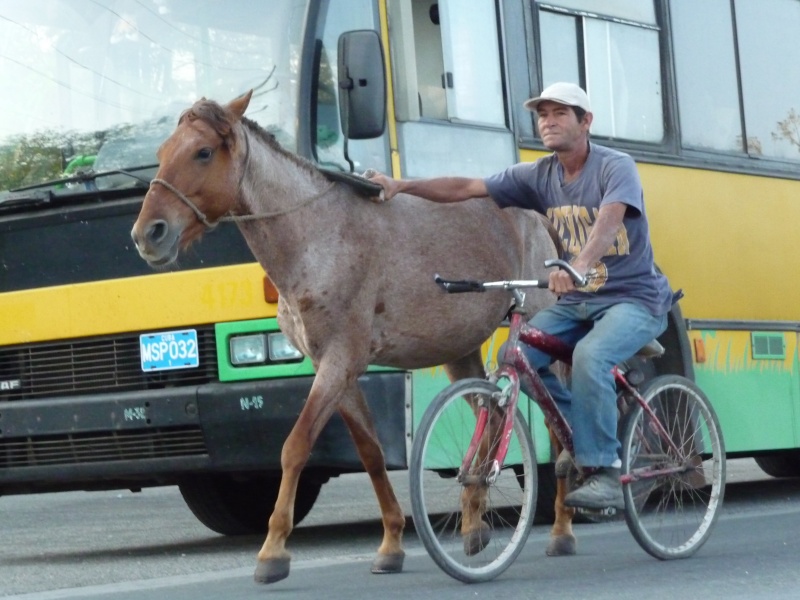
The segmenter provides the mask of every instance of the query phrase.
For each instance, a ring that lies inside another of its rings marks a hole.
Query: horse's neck
[[[242,185],[240,202],[244,205],[245,211],[254,214],[265,214],[283,211],[298,205],[306,198],[320,191],[326,181],[322,173],[316,173],[300,160],[271,145],[257,135],[245,129],[245,133],[248,137],[248,149]]]
[[[337,228],[336,221],[343,215],[342,211],[330,210],[332,201],[324,191],[331,185],[321,174],[316,174],[301,163],[273,148],[248,132],[251,149],[240,191],[240,210],[242,214],[259,215],[283,214],[239,222],[240,229],[255,257],[269,273],[274,282],[281,291],[294,285],[302,275],[301,270],[303,259],[325,233],[322,229]]]

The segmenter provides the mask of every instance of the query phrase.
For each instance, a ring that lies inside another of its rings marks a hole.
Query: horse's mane
[[[192,121],[199,119],[211,126],[219,136],[224,139],[226,144],[230,143],[230,135],[236,120],[234,116],[225,108],[215,101],[202,98],[191,107],[183,112],[179,119],[179,123],[185,119]],[[246,117],[242,117],[241,121],[245,128],[275,151],[286,157],[290,160],[313,173],[320,174],[319,170],[309,161],[283,148],[273,134],[267,131],[256,122]]]

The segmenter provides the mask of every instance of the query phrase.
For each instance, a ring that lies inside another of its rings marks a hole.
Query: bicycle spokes
[[[428,410],[416,434],[411,460],[411,500],[416,528],[427,550],[440,567],[452,576],[466,582],[483,581],[493,578],[508,567],[521,549],[532,522],[537,487],[535,462],[530,434],[526,423],[518,411],[514,411],[513,435],[502,436],[508,410],[500,405],[500,388],[486,380],[465,380],[452,385],[440,394]],[[480,417],[481,410],[486,411],[485,417]],[[483,422],[482,431],[475,430]]]
[[[718,423],[710,405],[700,391],[688,380],[675,376],[663,376],[653,380],[643,394],[645,405],[638,407],[630,414],[623,441],[623,487],[626,503],[626,519],[633,535],[646,551],[660,559],[690,556],[705,542],[715,521],[724,491],[724,448]]]

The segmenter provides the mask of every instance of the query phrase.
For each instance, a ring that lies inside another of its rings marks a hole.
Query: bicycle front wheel
[[[652,415],[638,405],[629,417],[623,440],[623,487],[626,522],[633,536],[643,549],[654,557],[664,560],[691,556],[707,541],[723,501],[725,482],[725,450],[719,423],[712,406],[699,388],[691,381],[681,376],[667,375],[654,378],[641,393]]]
[[[506,459],[499,469],[493,469],[494,458],[501,435],[505,410],[497,405],[503,392],[497,385],[482,379],[468,379],[454,383],[439,394],[425,412],[413,443],[410,468],[410,490],[412,511],[416,530],[426,549],[437,565],[449,575],[463,582],[472,583],[491,580],[507,569],[522,550],[532,524],[536,503],[537,471],[531,433],[520,411],[516,411],[513,430]],[[486,410],[487,424],[485,430],[479,433],[476,456],[464,473],[461,468],[475,433],[480,410]]]

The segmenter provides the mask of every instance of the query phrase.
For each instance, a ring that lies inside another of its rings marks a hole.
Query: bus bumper
[[[173,484],[186,474],[202,472],[244,471],[279,471],[281,448],[304,405],[314,377],[208,384],[192,387],[0,403],[0,494],[87,489],[111,489]],[[410,376],[403,372],[380,372],[367,374],[360,379],[383,449],[388,469],[406,468],[406,418],[410,392]],[[343,421],[336,413],[319,437],[306,466],[338,472],[363,470]]]

